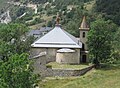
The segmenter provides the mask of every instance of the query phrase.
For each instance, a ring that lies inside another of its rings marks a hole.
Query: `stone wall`
[[[31,59],[33,61],[34,73],[37,74],[43,74],[43,72],[46,68],[47,70],[46,65],[46,56],[44,55],[42,56]]]
[[[52,48],[48,48],[50,49],[47,49],[47,58],[46,56],[47,60],[47,64],[48,62],[52,62],[56,61],[56,55],[57,49]]]
[[[46,52],[48,50],[45,48],[32,48],[31,51],[30,55],[31,53],[31,57],[37,56],[38,55],[42,52]]]
[[[37,74],[39,74],[43,77],[52,77],[59,76],[63,77],[74,76],[79,76],[84,74],[93,68],[95,66],[90,66],[80,70],[66,69],[53,69],[49,67],[50,68],[46,67],[46,62],[47,64],[46,60],[47,61],[46,55],[44,55],[33,59],[32,59],[34,63],[33,65],[34,69],[34,73]]]
[[[37,56],[38,55],[43,52],[46,52],[46,60],[47,64],[49,62],[55,62],[56,61],[56,57],[57,55],[57,60],[59,60],[59,57],[61,59],[62,57],[63,60],[59,62],[63,63],[74,64],[79,64],[80,62],[80,49],[75,49],[75,53],[68,53],[70,54],[66,53],[61,54],[63,53],[59,53],[57,54],[57,50],[59,49],[55,48],[32,48],[31,51],[31,57]],[[72,54],[74,55],[71,55]]]
[[[31,57],[37,56],[38,55],[42,52],[46,52],[46,62],[49,63],[47,62],[52,62],[56,60],[56,50],[58,49],[51,48],[47,49],[49,48],[32,48],[31,51]]]
[[[78,76],[84,75],[85,73],[91,70],[94,66],[90,66],[88,67],[87,67],[83,69],[79,70],[75,70],[71,69],[72,70],[68,69],[53,69],[51,70],[52,72],[51,71],[52,74],[48,76],[53,76],[53,77],[57,76],[61,77],[65,77]],[[50,69],[46,68],[49,70],[50,72]]]
[[[79,64],[80,62],[80,54],[79,56],[80,52],[80,49],[75,49],[75,52],[58,52],[56,56],[56,62],[64,64]]]

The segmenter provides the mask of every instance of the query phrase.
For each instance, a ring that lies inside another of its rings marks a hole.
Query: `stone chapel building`
[[[89,28],[86,22],[86,19],[84,15],[80,28],[79,27],[80,31],[80,37],[79,39],[75,38],[75,37],[64,30],[59,23],[59,17],[57,18],[55,28],[42,37],[37,40],[31,45],[32,49],[32,56],[42,55],[43,53],[46,54],[46,58],[44,58],[48,61],[46,62],[55,62],[55,61],[62,64],[77,64],[84,63],[88,62],[88,49],[86,44],[87,38],[87,34],[89,30]]]

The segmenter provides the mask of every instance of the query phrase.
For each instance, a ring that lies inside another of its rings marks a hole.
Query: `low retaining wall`
[[[63,77],[78,76],[84,75],[85,73],[89,71],[93,68],[94,68],[94,65],[92,66],[87,67],[83,69],[78,70],[70,69],[54,69],[46,67],[47,60],[46,55],[43,55],[39,57],[34,57],[36,58],[32,59],[34,62],[33,66],[34,68],[34,73],[36,74],[40,74],[42,78],[43,77],[55,77],[56,76]]]
[[[80,76],[85,74],[85,73],[89,71],[93,68],[94,68],[94,64],[93,66],[90,66],[83,69],[77,70],[70,69],[72,70],[68,69],[53,69],[47,68],[47,69],[50,73],[49,78],[51,76],[56,77],[54,76],[65,77],[76,76]],[[46,76],[47,76],[47,75],[46,74]]]

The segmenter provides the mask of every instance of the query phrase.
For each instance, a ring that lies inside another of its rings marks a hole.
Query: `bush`
[[[26,17],[24,19],[25,21],[32,20],[34,18],[31,16]]]
[[[52,68],[52,66],[50,65],[45,66],[48,68]]]
[[[22,7],[18,9],[16,13],[17,17],[21,16],[24,12],[25,14],[26,8],[24,7]]]

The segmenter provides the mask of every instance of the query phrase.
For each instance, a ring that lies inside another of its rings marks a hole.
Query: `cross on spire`
[[[57,12],[56,22],[57,26],[59,24],[60,20],[59,14]]]

